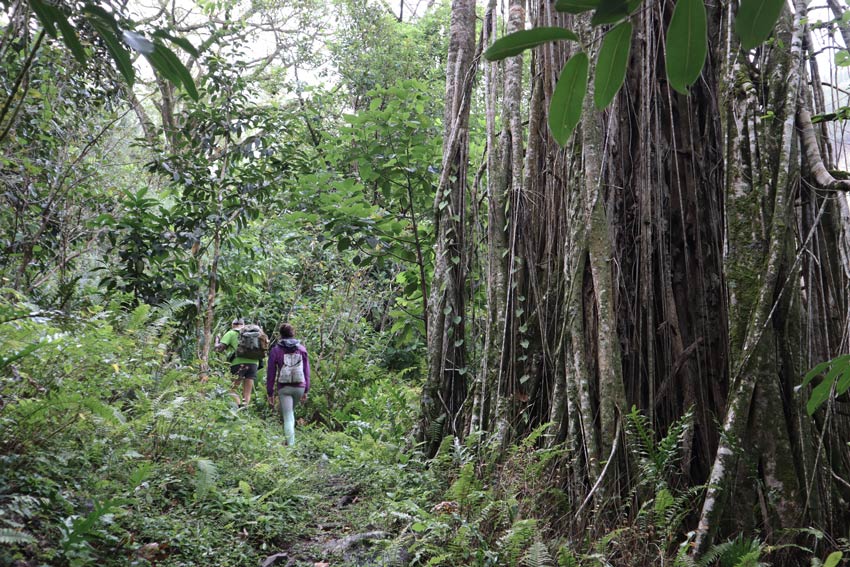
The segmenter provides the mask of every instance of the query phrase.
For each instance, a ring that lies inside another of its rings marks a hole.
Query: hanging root
[[[822,160],[813,125],[810,112],[800,105],[796,115],[796,123],[800,136],[802,147],[806,162],[813,177],[818,186],[825,190],[842,191],[850,191],[850,180],[836,179],[827,169]]]

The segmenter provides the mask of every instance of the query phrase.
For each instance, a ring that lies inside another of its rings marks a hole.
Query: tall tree
[[[466,314],[465,306],[467,291],[465,286],[468,269],[466,234],[467,191],[469,159],[468,129],[472,89],[475,77],[475,2],[471,0],[452,0],[446,79],[442,163],[442,168],[434,203],[436,245],[434,271],[429,304],[428,358],[429,370],[422,396],[423,422],[420,426],[419,437],[430,442],[433,450],[445,431],[458,435],[464,433],[463,406],[467,395]]]
[[[691,414],[694,425],[683,429],[680,483],[708,486],[694,544],[697,554],[709,548],[714,535],[739,525],[755,529],[754,520],[726,507],[731,498],[761,511],[757,522],[771,534],[792,526],[846,527],[846,519],[835,517],[834,505],[845,497],[850,461],[835,442],[848,434],[848,423],[825,405],[810,418],[804,408],[807,390],[795,391],[807,369],[846,349],[848,269],[840,251],[848,231],[839,221],[847,202],[828,192],[848,189],[828,168],[834,163],[826,129],[812,125],[811,114],[826,118],[818,67],[804,3],[784,12],[770,42],[759,46],[771,31],[760,18],[749,19],[750,5],[735,9],[682,0],[642,6],[568,2],[529,4],[532,26],[570,42],[543,43],[532,52],[524,169],[520,187],[505,181],[505,158],[495,143],[495,124],[501,123],[502,148],[513,132],[509,107],[497,116],[492,102],[494,74],[487,74],[489,178],[512,189],[504,241],[490,210],[490,257],[509,257],[506,306],[487,316],[505,326],[502,345],[520,380],[503,388],[517,408],[501,403],[491,418],[511,424],[519,435],[548,420],[572,450],[570,496],[579,511],[592,503],[602,529],[620,519],[619,498],[640,482],[626,465],[624,416],[633,405],[643,412],[659,436]],[[614,58],[622,65],[625,88],[610,88],[615,69]],[[476,417],[487,403],[476,398]]]

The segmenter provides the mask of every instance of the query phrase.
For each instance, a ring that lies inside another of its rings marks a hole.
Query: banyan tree
[[[434,443],[441,435],[485,431],[503,447],[548,423],[546,442],[566,449],[552,482],[566,493],[572,528],[610,526],[642,504],[633,444],[635,423],[646,425],[656,440],[676,431],[679,457],[671,482],[695,495],[687,525],[694,554],[738,530],[758,531],[771,541],[791,541],[788,529],[812,527],[846,538],[850,519],[850,428],[846,363],[826,364],[799,388],[810,369],[848,351],[849,216],[840,130],[848,98],[829,63],[850,44],[841,7],[832,1],[814,16],[804,2],[704,2],[687,0],[646,0],[642,2],[513,0],[502,10],[492,0],[473,35],[475,2],[453,0],[443,167],[435,208],[440,230],[429,323],[430,374],[424,397],[422,436]],[[500,37],[525,29],[545,29],[558,39],[495,62],[479,56]],[[469,156],[467,116],[472,104],[483,104],[487,120],[487,157]],[[476,269],[486,289],[486,314],[472,327],[467,302],[481,294]],[[610,59],[622,58],[623,82],[618,91],[595,75],[612,70]],[[775,27],[752,17],[754,6],[778,12]],[[682,42],[681,29],[697,36]],[[615,39],[630,48],[613,50]],[[818,387],[818,404],[809,401]]]

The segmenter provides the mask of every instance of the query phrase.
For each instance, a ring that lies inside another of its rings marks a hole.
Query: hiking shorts
[[[230,367],[230,371],[237,379],[248,379],[255,380],[257,376],[258,364],[237,364]]]

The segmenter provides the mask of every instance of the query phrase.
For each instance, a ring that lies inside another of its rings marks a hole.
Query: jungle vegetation
[[[104,565],[718,566],[792,565],[835,567],[850,560],[850,179],[844,124],[849,115],[850,9],[837,2],[762,0],[487,0],[332,0],[3,0],[0,19],[0,564],[20,567]],[[262,379],[246,412],[232,404],[227,361],[210,348],[236,316],[260,323],[272,337],[281,323],[292,322],[310,351],[314,385],[299,414],[298,444],[285,448],[278,416],[266,403]]]

